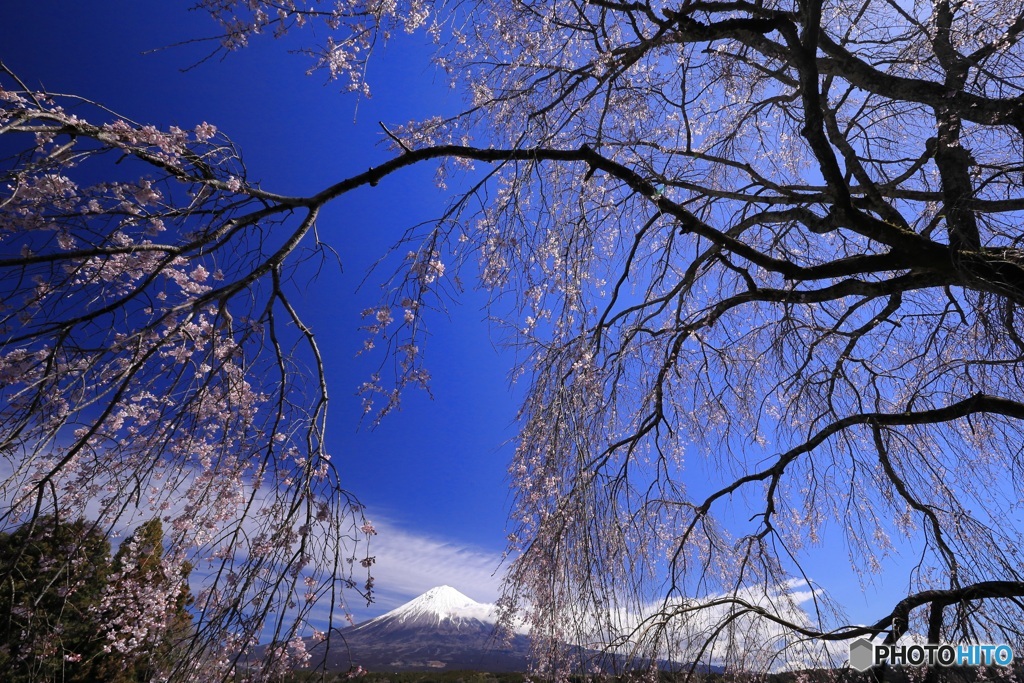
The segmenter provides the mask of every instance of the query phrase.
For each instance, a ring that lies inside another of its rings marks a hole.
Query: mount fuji
[[[380,617],[335,632],[329,640],[316,644],[307,641],[307,648],[312,656],[310,667],[326,665],[327,670],[346,670],[353,666],[360,666],[369,671],[384,672],[435,670],[469,670],[493,672],[526,672],[529,667],[530,638],[517,632],[507,639],[496,632],[496,609],[494,605],[476,602],[452,587],[440,585]],[[617,672],[647,667],[651,664],[572,646],[568,651],[580,660],[609,672]],[[660,660],[654,663],[663,670],[682,670],[687,666]],[[700,665],[698,672],[723,671],[719,666]]]
[[[507,639],[496,634],[496,611],[494,605],[476,602],[452,587],[440,586],[383,615],[361,624],[346,628],[332,635],[328,642],[308,646],[313,658],[310,664],[316,666],[326,661],[327,669],[346,669],[355,664],[371,671],[394,671],[431,669],[448,670],[466,669],[497,672],[527,671],[530,639],[519,633]]]

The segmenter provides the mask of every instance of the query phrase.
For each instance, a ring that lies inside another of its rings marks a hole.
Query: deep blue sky
[[[379,300],[374,278],[356,292],[368,269],[409,227],[441,213],[446,196],[433,186],[433,167],[421,166],[387,178],[379,187],[361,189],[329,207],[319,221],[320,235],[340,253],[345,271],[327,270],[294,302],[317,334],[325,356],[333,400],[328,444],[346,485],[364,501],[381,534],[375,540],[379,604],[356,613],[359,618],[382,612],[435,585],[450,584],[478,601],[495,599],[509,503],[505,470],[516,405],[507,377],[513,358],[494,349],[501,332],[488,325],[482,294],[470,291],[450,311],[450,320],[438,314],[428,319],[431,335],[427,348],[434,400],[415,390],[405,396],[401,412],[390,415],[377,430],[360,423],[361,409],[355,390],[375,369],[376,359],[356,356],[364,338],[359,312]],[[426,37],[399,35],[390,45],[376,47],[367,75],[375,94],[368,100],[341,93],[342,84],[325,84],[324,75],[305,76],[310,59],[287,51],[316,36],[301,31],[281,41],[265,36],[245,49],[182,71],[204,57],[216,43],[197,43],[157,50],[173,44],[215,34],[218,26],[203,12],[189,11],[190,2],[60,2],[16,3],[5,8],[0,27],[0,58],[32,86],[86,96],[138,122],[189,128],[206,120],[230,136],[242,151],[251,178],[274,192],[307,194],[389,158],[377,121],[396,123],[460,109],[459,95],[447,89],[447,77],[431,67]],[[850,578],[840,592],[854,619],[877,617],[879,605]],[[840,545],[811,566],[812,576],[832,581],[849,573],[845,550]]]
[[[376,282],[391,272],[387,267],[356,292],[368,269],[409,227],[442,212],[446,196],[433,184],[433,167],[414,168],[343,198],[323,212],[319,234],[340,253],[344,272],[328,268],[294,303],[317,334],[326,359],[332,398],[329,445],[346,485],[368,506],[368,516],[382,531],[377,538],[379,605],[363,615],[383,610],[438,584],[450,583],[477,600],[494,600],[509,503],[505,473],[515,409],[507,378],[511,358],[500,356],[493,341],[499,332],[488,325],[483,296],[471,291],[445,315],[427,318],[431,336],[426,346],[434,401],[418,390],[405,395],[401,411],[391,415],[376,429],[360,423],[361,409],[355,390],[375,369],[379,358],[356,357],[365,337],[359,312],[379,300]],[[305,76],[311,59],[288,51],[314,36],[302,31],[279,41],[265,35],[245,49],[182,71],[208,54],[217,43],[197,43],[157,50],[183,41],[216,34],[218,26],[205,13],[189,10],[189,2],[39,2],[5,7],[0,27],[0,58],[32,87],[84,96],[141,123],[189,128],[204,120],[214,124],[240,147],[250,176],[274,192],[309,194],[390,157],[377,122],[399,123],[460,108],[458,96],[447,88],[447,77],[430,65],[426,37],[399,35],[391,44],[376,47],[367,75],[375,92],[371,99],[358,99],[321,75]]]

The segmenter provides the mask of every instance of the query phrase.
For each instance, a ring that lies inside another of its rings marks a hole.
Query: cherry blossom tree
[[[356,501],[340,486],[322,442],[327,394],[317,345],[288,300],[282,283],[297,264],[318,256],[322,246],[302,242],[312,233],[319,201],[272,196],[248,185],[237,153],[211,124],[161,131],[111,115],[85,101],[33,92],[6,72],[0,121],[7,156],[0,205],[0,288],[0,446],[6,457],[3,520],[11,526],[48,515],[90,514],[107,533],[118,533],[136,516],[162,515],[167,545],[161,575],[182,575],[189,566],[205,578],[195,597],[192,656],[176,661],[166,675],[207,681],[231,675],[258,637],[291,644],[274,663],[281,669],[303,660],[299,633],[309,608],[319,599],[343,612],[345,590],[370,595],[368,539],[372,531]],[[108,625],[109,648],[133,652],[181,596],[174,582],[139,581],[128,575],[107,602],[147,608],[146,614]],[[83,119],[90,110],[103,119],[98,125]],[[297,208],[305,217],[290,222]]]
[[[280,195],[249,183],[238,153],[211,125],[161,131],[97,109],[94,124],[66,112],[66,102],[5,80],[2,134],[27,141],[7,161],[3,200],[0,437],[14,471],[5,490],[10,519],[97,501],[110,525],[134,507],[165,507],[168,534],[182,561],[217,560],[211,585],[196,601],[199,662],[224,664],[272,620],[278,665],[287,667],[307,605],[342,588],[372,588],[349,571],[371,563],[359,505],[343,490],[322,446],[327,393],[316,339],[288,300],[287,275],[327,252],[314,226],[321,206],[419,162],[440,161],[439,180],[462,173],[468,184],[408,256],[367,328],[397,355],[393,377],[374,377],[362,388],[378,417],[395,405],[401,389],[430,379],[418,350],[424,309],[470,273],[490,292],[523,359],[515,377],[527,386],[511,475],[516,498],[504,608],[526,618],[551,666],[558,666],[558,643],[575,641],[645,658],[664,656],[764,669],[809,659],[842,660],[845,640],[860,636],[1022,641],[1021,496],[1024,257],[1020,243],[1024,133],[1024,5],[1011,1],[795,0],[645,2],[484,0],[458,4],[211,0],[201,3],[224,27],[223,50],[316,23],[328,41],[310,49],[312,64],[364,94],[370,47],[398,32],[424,30],[437,42],[437,64],[467,96],[462,115],[383,127],[394,158],[305,198]],[[853,624],[810,566],[841,547],[860,580],[899,586],[903,593],[867,624]],[[892,561],[909,548],[914,562]]]

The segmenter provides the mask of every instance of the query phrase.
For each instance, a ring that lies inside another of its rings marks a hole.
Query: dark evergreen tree
[[[143,524],[122,542],[114,557],[105,533],[86,520],[64,522],[51,517],[41,517],[8,534],[0,534],[0,676],[11,683],[74,682],[142,683],[157,679],[174,667],[178,643],[187,639],[193,630],[188,609],[192,597],[187,585],[188,571],[169,572],[164,558],[163,529],[158,518]]]
[[[82,520],[66,522],[53,517],[40,517],[10,533],[0,534],[0,668],[10,683],[50,681],[95,681],[94,668],[104,648],[100,615],[93,609],[99,602],[107,583],[110,570],[110,545],[104,533],[92,523]]]

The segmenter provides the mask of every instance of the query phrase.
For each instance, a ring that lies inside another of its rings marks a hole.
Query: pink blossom
[[[197,125],[194,130],[194,134],[197,141],[204,142],[210,139],[216,135],[217,131],[216,127],[206,122]]]

